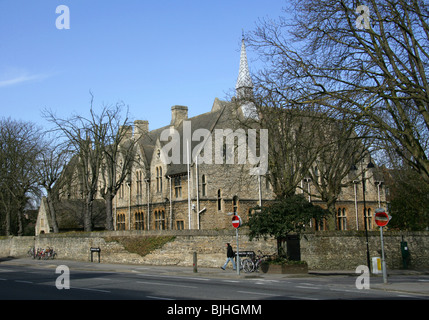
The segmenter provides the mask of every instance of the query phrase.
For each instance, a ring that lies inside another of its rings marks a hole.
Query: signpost
[[[388,223],[390,219],[390,218],[383,208],[379,208],[375,210],[375,215],[374,220],[375,218],[375,222],[380,228],[381,247],[382,257],[382,265],[383,277],[383,281],[386,285],[387,281],[387,275],[385,259],[384,252],[383,231],[383,227],[385,227]]]
[[[241,225],[241,220],[239,216],[235,215],[232,218],[232,224],[234,228],[238,229]]]
[[[237,263],[236,267],[237,271],[237,274],[240,275],[240,265],[239,248],[239,244],[238,229],[241,225],[241,220],[240,216],[239,216],[234,213],[234,215],[232,218],[232,224],[233,226],[236,230],[237,249]]]
[[[378,208],[380,209],[376,209],[375,220],[376,224],[380,227],[383,227],[387,225],[389,221],[389,216],[385,213],[383,208]],[[379,210],[381,211],[378,211]]]

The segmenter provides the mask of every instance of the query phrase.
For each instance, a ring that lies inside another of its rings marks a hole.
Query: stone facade
[[[162,149],[166,144],[160,141],[160,133],[172,127],[168,126],[148,132],[152,143],[152,149],[144,144],[140,147],[137,157],[141,159],[151,159],[146,161],[137,161],[131,172],[131,182],[124,186],[114,201],[117,221],[116,225],[118,230],[169,230],[192,229],[223,229],[231,227],[231,218],[228,213],[237,212],[245,222],[250,209],[261,203],[274,199],[274,194],[265,176],[258,177],[249,174],[251,164],[227,164],[224,158],[222,164],[210,163],[196,164],[194,159],[189,167],[189,180],[187,166],[183,164],[169,165],[164,163],[162,157]],[[239,119],[242,115],[233,102],[224,102],[216,99],[210,112],[188,119],[185,107],[180,106],[180,116],[176,115],[177,106],[172,107],[171,125],[182,136],[186,135],[183,123],[186,122],[192,136],[198,129],[209,129],[213,136],[218,129],[222,130],[231,129],[234,134],[238,129]],[[363,191],[362,181],[356,181],[343,188],[337,202],[337,216],[323,225],[317,225],[313,222],[314,230],[365,230]],[[373,230],[375,226],[373,219],[376,207],[387,207],[385,188],[371,171],[366,171],[365,176],[365,203],[368,214],[368,230]],[[316,193],[311,181],[303,181],[296,193],[304,193],[303,189],[312,194]],[[186,144],[180,139],[180,160],[183,160]],[[317,197],[308,196],[309,201],[325,206]],[[212,143],[211,147],[212,157],[217,152],[216,145]],[[196,150],[198,142],[192,142],[189,149]],[[367,158],[361,164],[366,165],[371,160]],[[235,150],[235,161],[237,162],[237,150]],[[188,191],[190,200],[188,203]]]
[[[12,237],[0,240],[0,258],[9,257],[25,257],[29,247],[44,248],[51,247],[55,249],[59,259],[85,261],[90,261],[91,256],[90,247],[101,247],[101,263],[120,263],[150,265],[175,265],[192,267],[193,261],[193,253],[197,251],[198,267],[219,267],[225,262],[226,256],[225,242],[229,242],[236,251],[236,239],[235,232],[231,230],[203,230],[159,231],[114,231],[106,232],[59,234],[45,234],[35,237]],[[317,231],[303,233],[300,238],[301,260],[306,261],[310,270],[355,270],[358,265],[366,265],[366,242],[365,233],[360,231]],[[429,232],[404,232],[386,231],[384,237],[386,263],[388,269],[402,269],[402,259],[400,245],[401,240],[407,241],[411,258],[409,268],[429,270]],[[167,243],[162,247],[143,257],[137,254],[128,252],[121,244],[116,242],[106,241],[109,237],[121,236],[126,237],[159,236],[166,235],[175,236],[175,240]],[[257,252],[261,250],[264,254],[272,254],[276,252],[276,241],[273,239],[250,241],[244,228],[239,230],[239,245],[241,251],[250,250]],[[369,236],[370,257],[380,257],[380,232],[372,231]]]
[[[273,191],[265,176],[250,175],[250,170],[256,166],[248,160],[248,129],[243,128],[243,119],[252,115],[252,105],[244,99],[253,91],[243,41],[239,76],[236,89],[238,94],[243,100],[232,99],[229,103],[216,98],[209,112],[189,118],[187,106],[172,106],[171,111],[171,123],[167,126],[150,130],[148,121],[138,119],[128,131],[128,138],[137,141],[135,157],[129,178],[123,184],[113,200],[114,222],[115,230],[217,230],[231,228],[231,212],[237,212],[245,223],[251,208],[274,199]],[[366,189],[365,196],[366,212],[363,204],[362,179],[353,183],[345,181],[349,186],[343,188],[336,205],[337,217],[323,223],[310,222],[314,230],[365,230],[364,211],[368,214],[367,225],[368,230],[374,229],[374,214],[377,207],[386,207],[386,196],[384,186],[369,170],[365,173]],[[35,234],[50,232],[49,214],[46,214],[47,206],[41,205]],[[297,192],[315,194],[315,188],[311,181],[303,180]],[[78,182],[66,192],[73,197],[82,197]],[[324,206],[317,197],[308,196],[308,200]],[[370,159],[366,157],[359,166],[366,167]],[[223,135],[219,145],[216,136],[220,131]],[[239,133],[243,133],[244,141],[240,140]],[[191,158],[189,166],[187,164],[188,153]],[[195,161],[197,155],[201,156],[199,163]],[[245,155],[244,161],[240,161],[240,155]],[[233,143],[227,144],[231,136]],[[229,156],[234,156],[231,163]]]

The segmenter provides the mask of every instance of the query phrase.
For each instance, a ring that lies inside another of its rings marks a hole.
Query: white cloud
[[[25,74],[21,74],[10,77],[4,80],[0,80],[0,88],[9,86],[16,85],[26,82],[33,81],[38,81],[44,79],[48,77],[48,75],[44,74],[36,74],[30,75],[32,74],[23,73]]]

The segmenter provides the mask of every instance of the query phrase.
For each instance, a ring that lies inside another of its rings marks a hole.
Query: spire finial
[[[244,35],[244,31],[243,29],[242,38],[242,42],[240,60],[239,73],[236,85],[237,98],[242,99],[251,96],[251,92],[253,91],[253,85],[250,74],[248,66],[247,56],[246,51]]]

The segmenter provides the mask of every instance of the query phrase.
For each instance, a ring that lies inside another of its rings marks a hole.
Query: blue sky
[[[246,31],[253,30],[258,19],[266,17],[275,18],[284,13],[280,10],[287,4],[282,0],[179,0],[157,1],[135,0],[112,1],[100,0],[0,0],[0,116],[38,123],[45,128],[50,127],[41,115],[41,110],[47,108],[56,112],[58,116],[67,117],[74,113],[86,115],[89,108],[90,92],[94,93],[96,110],[103,104],[114,104],[120,100],[128,105],[132,119],[149,120],[150,130],[169,124],[172,105],[187,105],[190,117],[209,111],[215,98],[225,99],[234,88],[238,73],[242,29]],[[58,5],[66,5],[70,10],[70,29],[57,30],[55,22],[60,15],[55,12]],[[248,50],[250,69],[254,71],[257,65],[256,57]]]

